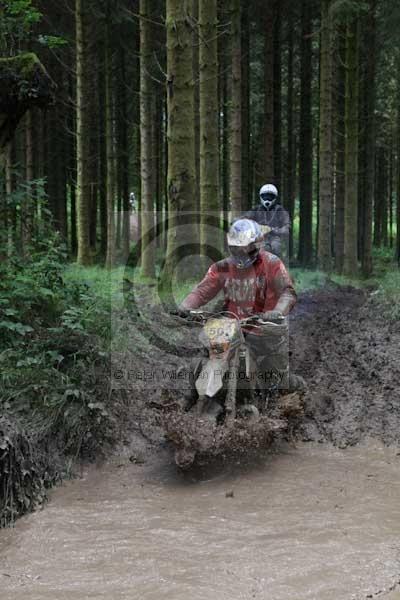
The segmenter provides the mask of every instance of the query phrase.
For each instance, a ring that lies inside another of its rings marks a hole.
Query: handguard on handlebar
[[[245,319],[241,320],[241,324],[244,325],[248,325],[252,324],[252,323],[261,325],[270,324],[281,324],[285,321],[285,317],[283,315],[278,318],[274,319],[264,319],[262,315],[254,315]]]
[[[201,311],[186,311],[177,309],[169,313],[171,316],[176,318],[180,321],[188,325],[195,324],[202,324],[207,321],[208,315]]]
[[[242,326],[249,325],[267,325],[265,324],[280,325],[285,321],[285,317],[283,315],[278,318],[272,319],[264,319],[262,314],[252,315],[243,319],[239,319],[235,314],[228,311],[213,313],[201,310],[191,310],[189,311],[175,311],[170,315],[178,317],[188,323],[201,324],[206,323],[209,319],[224,316],[237,319]]]

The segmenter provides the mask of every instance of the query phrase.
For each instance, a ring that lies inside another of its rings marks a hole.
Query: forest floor
[[[292,345],[291,368],[305,378],[309,387],[307,401],[306,418],[299,432],[303,440],[329,441],[340,447],[356,444],[367,437],[376,438],[386,444],[397,444],[400,440],[400,392],[398,386],[400,371],[400,322],[388,317],[386,308],[377,299],[376,293],[360,290],[350,287],[333,287],[302,294],[291,320],[291,339]]]

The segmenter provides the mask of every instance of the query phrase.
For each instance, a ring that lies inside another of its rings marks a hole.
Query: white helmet
[[[272,184],[266,184],[261,188],[259,193],[260,197],[261,203],[266,209],[271,209],[276,203],[278,199],[278,191],[276,187]]]
[[[257,260],[263,240],[263,235],[260,227],[258,223],[249,219],[239,219],[233,223],[227,236],[228,246],[234,262],[239,269],[245,269],[250,267]]]

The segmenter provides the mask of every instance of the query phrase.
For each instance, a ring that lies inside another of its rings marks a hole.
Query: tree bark
[[[379,198],[382,210],[382,222],[381,238],[383,247],[388,247],[388,178],[389,171],[388,154],[388,150],[385,148],[382,153],[382,167],[380,171],[380,184],[378,187],[380,194]]]
[[[194,111],[195,143],[195,184],[193,192],[195,196],[195,202],[196,210],[200,211],[201,202],[200,197],[200,126],[200,82],[199,59],[199,45],[202,41],[198,36],[198,30],[195,26],[193,29],[193,68],[194,90]],[[193,0],[192,10],[193,18],[196,23],[199,23],[199,0]]]
[[[321,49],[320,100],[320,145],[319,149],[320,155],[319,194],[319,226],[318,249],[318,262],[321,269],[329,272],[332,266],[331,261],[331,220],[333,181],[332,138],[332,25],[330,13],[330,0],[323,0],[321,19]]]
[[[396,240],[396,250],[395,254],[397,262],[400,268],[400,57],[398,57],[396,63],[396,74],[397,82],[396,80],[397,91],[396,96],[397,112],[396,135],[397,142],[396,146],[397,154],[396,189],[396,208],[396,223],[397,227]]]
[[[200,76],[200,192],[201,226],[200,235],[203,257],[207,257],[207,261],[215,262],[216,254],[220,249],[220,235],[217,220],[221,208],[219,201],[219,142],[218,119],[218,59],[217,36],[217,5],[216,0],[199,0],[199,26],[200,48],[199,56]]]
[[[241,5],[240,0],[231,0],[231,76],[232,80],[231,89],[230,139],[230,193],[232,216],[234,218],[240,214],[242,210],[242,131],[241,118],[242,114],[241,51]]]
[[[250,210],[252,201],[250,169],[250,143],[251,133],[250,110],[250,31],[249,6],[242,6],[242,71],[241,75],[242,79],[242,115],[241,119],[242,123],[242,207]]]
[[[12,196],[14,189],[13,164],[13,142],[9,142],[5,150],[5,205],[5,216],[4,223],[6,232],[7,252],[7,256],[10,257],[14,250],[14,238],[15,232],[13,226],[13,222],[15,219],[15,208],[11,207]]]
[[[25,178],[29,188],[29,192],[24,195],[21,213],[22,238],[23,250],[31,243],[34,231],[34,204],[35,188],[33,182],[35,178],[34,165],[34,133],[33,116],[32,109],[27,111],[25,119],[26,119],[25,132],[25,151],[26,155],[25,168]]]
[[[299,247],[298,260],[304,266],[309,265],[312,259],[313,242],[312,235],[312,210],[313,188],[313,135],[311,102],[312,94],[312,19],[311,8],[307,0],[303,0],[302,4],[301,25],[301,88],[300,109],[299,172],[300,220]]]
[[[142,233],[141,266],[143,277],[154,278],[155,274],[155,258],[154,233],[154,189],[155,177],[153,159],[152,136],[153,106],[154,86],[151,77],[152,69],[153,35],[152,26],[150,21],[152,12],[150,0],[140,0],[140,114],[141,150],[141,195]]]
[[[196,210],[193,192],[195,179],[194,96],[193,67],[193,43],[191,21],[192,0],[167,0],[167,14],[166,18],[167,36],[167,90],[168,112],[168,208],[169,217],[167,253],[163,276],[164,284],[170,283],[175,274],[178,281],[183,281],[193,276],[194,261],[189,258],[193,241],[197,239],[197,228],[193,222],[193,218],[184,214]]]
[[[389,164],[389,191],[388,189],[389,197],[388,195],[389,205],[388,209],[389,211],[389,238],[388,243],[390,248],[393,248],[393,172],[394,150],[394,138],[393,131],[391,131],[390,143]]]
[[[130,215],[131,211],[129,195],[129,158],[128,135],[128,108],[126,88],[128,83],[126,69],[126,49],[122,46],[119,51],[120,73],[120,82],[119,99],[120,103],[119,112],[119,133],[120,153],[119,162],[121,186],[122,204],[122,240],[121,249],[124,262],[128,259],[130,248]]]
[[[294,51],[294,35],[293,12],[293,8],[290,6],[288,16],[288,43],[287,66],[288,79],[287,86],[287,105],[286,109],[287,117],[287,152],[286,175],[286,198],[287,206],[292,222],[294,217],[295,207],[295,172],[296,170],[294,140],[293,113],[294,91],[294,71],[293,67]],[[293,227],[291,227],[289,234],[289,258],[293,259],[294,250]]]
[[[115,266],[116,256],[115,221],[115,197],[116,185],[115,152],[115,117],[113,91],[112,52],[111,46],[109,18],[107,20],[105,38],[105,61],[104,65],[105,73],[105,117],[106,133],[105,137],[106,145],[106,161],[107,183],[106,193],[107,215],[107,249],[105,265],[107,269],[111,269]]]
[[[359,19],[349,16],[347,21],[346,40],[346,87],[345,130],[345,181],[346,191],[345,195],[344,260],[344,275],[353,276],[358,272],[358,139],[359,133],[358,110],[359,97],[358,64],[359,34]]]
[[[222,198],[222,203],[225,227],[229,220],[228,216],[229,210],[229,187],[230,183],[229,170],[229,117],[228,94],[228,63],[226,50],[226,46],[220,37],[219,53],[220,73],[220,111],[221,115],[220,122],[220,140],[222,147],[220,155],[221,192]]]
[[[345,129],[344,125],[345,111],[345,80],[346,76],[345,63],[345,28],[339,26],[338,35],[338,49],[337,82],[336,115],[336,137],[335,184],[335,269],[338,273],[342,273],[343,269],[344,255],[344,214],[345,192]]]
[[[376,127],[375,122],[376,84],[375,78],[376,66],[376,0],[371,0],[367,27],[368,33],[367,38],[368,42],[366,64],[366,119],[366,165],[363,231],[364,244],[362,256],[362,274],[367,277],[371,275],[373,270],[372,253],[373,206],[374,202],[375,166],[375,145],[376,141],[375,132]]]
[[[280,193],[282,193],[281,187],[282,185],[282,114],[281,97],[282,93],[281,52],[281,30],[282,26],[281,3],[279,0],[275,0],[273,8],[274,12],[273,56],[273,71],[274,75],[273,96],[274,139],[273,145],[274,153],[274,183],[277,187]]]
[[[382,175],[384,167],[384,149],[381,145],[376,148],[375,165],[374,197],[374,239],[373,237],[374,246],[381,247],[382,243],[382,235],[383,227],[382,229],[383,213],[383,192],[381,188],[382,184]]]
[[[264,8],[264,111],[264,163],[261,170],[262,178],[259,182],[260,185],[267,183],[273,183],[275,175],[274,168],[274,143],[275,139],[274,132],[274,82],[274,0],[266,0],[263,4]]]
[[[79,265],[89,265],[91,261],[89,228],[90,224],[90,152],[89,139],[91,91],[90,87],[89,34],[89,17],[87,3],[83,0],[75,0],[76,36],[76,75],[77,79],[76,94],[76,106],[77,168],[77,205],[78,255],[77,260]]]

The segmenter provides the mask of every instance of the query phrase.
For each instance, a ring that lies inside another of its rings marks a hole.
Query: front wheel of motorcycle
[[[237,350],[231,360],[231,361],[228,373],[228,377],[227,390],[225,402],[226,419],[226,423],[228,427],[232,427],[236,418],[236,402],[237,398],[238,376],[239,366],[240,360],[239,351]]]

